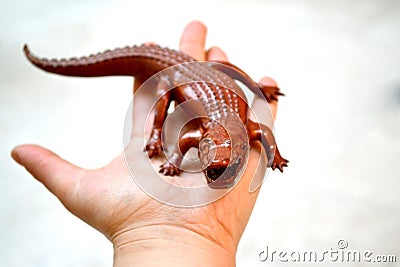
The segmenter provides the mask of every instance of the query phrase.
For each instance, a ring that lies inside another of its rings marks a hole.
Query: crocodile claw
[[[281,96],[285,96],[280,90],[280,88],[275,86],[266,86],[260,83],[258,83],[258,86],[263,93],[268,103],[269,102],[274,101],[278,101],[278,97]]]
[[[143,150],[147,151],[147,153],[149,158],[158,157],[162,155],[163,147],[162,148],[162,143],[160,140],[156,140],[150,139],[146,145],[145,149]]]
[[[167,161],[168,162],[166,162],[160,166],[160,168],[159,173],[160,173],[166,176],[173,176],[178,175],[182,172],[181,171],[178,167]]]
[[[278,169],[282,172],[283,172],[283,168],[288,166],[288,164],[287,164],[289,161],[281,157],[275,157],[271,166],[272,170]]]

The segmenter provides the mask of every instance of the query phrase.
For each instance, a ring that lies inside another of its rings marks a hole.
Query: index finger
[[[202,22],[198,21],[193,21],[186,26],[182,34],[180,42],[180,50],[183,52],[188,54],[197,60],[205,61],[206,57],[205,46],[207,32],[207,28]]]
[[[262,97],[255,96],[252,105],[252,109],[256,111],[260,111],[265,110],[266,100],[265,98],[260,98]],[[265,86],[277,87],[278,86],[275,80],[269,77],[265,76],[258,82],[261,84]],[[269,103],[268,104],[272,114],[273,120],[277,119],[276,118],[278,106],[278,102],[274,100],[273,100]]]
[[[265,86],[278,87],[278,86],[277,82],[273,79],[269,77],[265,76],[258,82]],[[272,100],[269,104],[274,119],[276,119],[277,112],[278,106],[278,101]]]

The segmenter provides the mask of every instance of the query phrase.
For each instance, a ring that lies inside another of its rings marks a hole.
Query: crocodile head
[[[229,188],[233,186],[237,178],[239,178],[244,168],[244,164],[246,160],[247,153],[249,149],[247,138],[240,138],[240,136],[233,135],[229,135],[224,127],[221,126],[205,132],[199,144],[199,157],[205,177],[210,188],[218,189]]]

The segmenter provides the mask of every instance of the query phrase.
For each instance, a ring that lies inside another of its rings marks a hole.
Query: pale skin
[[[249,185],[255,174],[261,180],[265,170],[255,173],[260,157],[260,146],[252,147],[250,160],[243,177],[231,192],[213,203],[195,208],[179,208],[160,203],[147,195],[135,184],[128,171],[122,154],[111,161],[108,165],[96,170],[91,170],[78,167],[64,160],[53,152],[36,145],[21,145],[12,150],[12,157],[58,198],[69,211],[102,233],[114,244],[114,266],[175,266],[235,266],[235,257],[239,241],[246,226],[257,198],[258,190],[252,193],[249,192]],[[217,47],[206,49],[205,44],[207,29],[201,22],[193,21],[187,25],[183,32],[180,43],[180,50],[199,60],[208,60],[229,61],[224,51]],[[276,86],[275,81],[265,76],[260,82],[265,85]],[[271,106],[274,118],[276,114],[277,103],[272,101]],[[261,156],[261,165],[267,166],[265,158]],[[133,134],[133,139],[142,138]],[[135,87],[139,86],[137,81]]]

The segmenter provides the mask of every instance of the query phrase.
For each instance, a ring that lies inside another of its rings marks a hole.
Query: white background
[[[90,79],[61,77],[40,72],[28,63],[22,53],[22,45],[27,42],[36,54],[51,57],[79,56],[116,47],[152,41],[176,49],[182,29],[190,20],[199,19],[209,26],[208,46],[219,45],[225,49],[233,63],[244,69],[256,80],[265,75],[273,76],[287,96],[281,100],[275,134],[282,153],[291,162],[284,174],[272,173],[264,184],[252,216],[240,244],[237,259],[237,266],[267,266],[258,260],[258,254],[267,247],[271,250],[304,251],[309,250],[322,251],[337,247],[339,238],[348,241],[350,250],[370,250],[377,254],[395,254],[400,261],[400,207],[399,203],[400,109],[400,1],[360,0],[315,1],[310,0],[228,1],[154,1],[92,0],[88,1],[4,0],[0,4],[0,262],[0,266],[110,266],[112,262],[112,246],[106,238],[67,212],[57,199],[10,158],[9,153],[14,146],[23,143],[35,143],[48,147],[68,160],[83,167],[96,168],[105,165],[122,150],[123,120],[130,101],[132,79],[117,77]],[[395,266],[387,263],[367,266]]]

